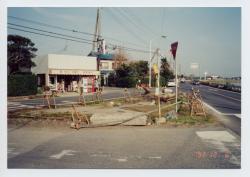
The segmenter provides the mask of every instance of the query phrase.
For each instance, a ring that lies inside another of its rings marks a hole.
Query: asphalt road
[[[192,87],[197,88],[200,90],[201,95],[204,102],[208,105],[216,112],[220,115],[223,124],[239,135],[241,134],[241,93],[234,92],[216,88],[211,87],[203,85],[192,85],[188,83],[182,83],[181,85],[180,83],[180,88],[182,91],[189,92],[191,91]]]
[[[50,169],[140,169],[197,169],[219,169],[240,168],[241,155],[240,140],[238,136],[222,127],[196,128],[183,128],[145,127],[109,127],[90,129],[80,129],[79,131],[70,129],[41,128],[25,127],[13,130],[8,133],[8,168]]]
[[[43,98],[37,98],[35,99],[25,99],[8,101],[8,111],[13,111],[26,108],[33,108],[41,106],[45,105],[44,104],[43,102],[44,102]],[[114,89],[109,89],[109,88],[103,92],[103,99],[110,99],[124,96],[124,92],[123,89],[118,88]],[[62,96],[60,97],[55,97],[56,104],[58,105],[73,104],[78,103],[79,96]],[[92,101],[92,96],[93,95],[89,94],[85,96],[85,100],[88,101]],[[132,94],[137,94],[139,93],[138,90],[131,88],[133,89],[129,89],[129,92]],[[51,100],[51,103],[53,103],[53,100]]]
[[[204,102],[207,104],[222,117],[221,120],[224,125],[239,135],[241,135],[241,94],[239,93],[228,91],[207,86],[202,85],[194,86],[188,83],[180,83],[180,89],[186,92],[190,92],[193,87],[199,88]],[[24,99],[17,101],[8,101],[8,111],[14,111],[19,109],[28,108],[33,108],[43,106],[43,99]],[[119,97],[123,97],[123,89],[117,89],[108,89],[104,91],[103,96],[104,99],[110,99]],[[55,99],[57,105],[66,104],[72,104],[78,102],[78,96],[70,96],[66,97],[56,97]],[[134,94],[139,92],[135,89],[129,89],[130,93]],[[86,101],[92,99],[91,95],[86,96]]]

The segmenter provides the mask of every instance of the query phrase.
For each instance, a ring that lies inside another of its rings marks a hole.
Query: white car
[[[175,87],[176,85],[174,80],[169,80],[168,83],[168,87]]]

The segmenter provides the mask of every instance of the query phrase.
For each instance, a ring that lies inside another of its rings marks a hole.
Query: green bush
[[[121,77],[123,78],[118,78],[116,84],[117,87],[121,87],[125,88],[124,87],[128,88],[135,87],[137,80],[136,81],[135,77]]]
[[[20,96],[35,95],[37,92],[37,85],[36,76],[34,75],[24,75],[18,74],[20,75],[9,75],[8,78],[8,96]]]

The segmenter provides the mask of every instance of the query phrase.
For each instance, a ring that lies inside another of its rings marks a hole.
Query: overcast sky
[[[200,72],[202,75],[205,71],[211,74],[225,76],[229,77],[241,75],[241,8],[198,8],[173,8],[105,8],[101,8],[101,28],[102,34],[107,43],[122,45],[132,48],[144,50],[149,50],[149,41],[152,40],[153,50],[157,47],[161,48],[161,53],[169,58],[170,43],[177,41],[179,42],[177,53],[177,59],[180,64],[182,73],[189,74],[193,72],[197,75],[199,71],[193,71],[189,68],[191,63],[199,63],[200,67]],[[93,34],[95,25],[96,14],[97,8],[28,8],[18,7],[16,8],[8,8],[8,15],[40,22],[65,28],[72,29]],[[35,43],[38,50],[37,54],[40,55],[51,53],[57,53],[77,55],[87,55],[91,50],[91,45],[60,39],[36,35],[9,29],[8,34],[17,34],[28,37]],[[65,34],[82,38],[92,41],[93,36],[80,33],[70,32],[18,20],[8,17],[8,23],[12,23],[48,31]],[[128,52],[130,58],[147,60],[149,57],[149,53]],[[160,35],[166,35],[167,39],[161,39]]]

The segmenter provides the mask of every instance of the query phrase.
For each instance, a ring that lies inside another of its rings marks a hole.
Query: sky
[[[129,48],[138,49],[145,51],[149,51],[150,39],[152,43],[152,51],[159,47],[162,55],[167,57],[168,61],[172,62],[171,57],[169,52],[171,43],[178,41],[178,46],[176,58],[180,72],[186,75],[192,74],[204,76],[204,71],[211,75],[218,75],[226,77],[241,76],[241,8],[237,7],[164,7],[149,7],[145,8],[141,7],[117,7],[111,8],[105,7],[100,9],[101,19],[101,34],[107,43],[118,45],[122,45]],[[29,8],[21,7],[8,7],[8,23],[54,32],[86,39],[91,43],[93,36],[95,25],[97,8],[93,7],[57,7]],[[30,38],[38,49],[37,56],[52,53],[57,53],[73,55],[87,55],[91,50],[91,44],[79,43],[63,39],[58,39],[17,31],[12,29],[8,29],[8,34],[18,34]],[[149,60],[149,53],[145,53],[132,51],[126,51],[127,55],[133,60]],[[18,20],[12,17],[17,17],[48,24],[47,26],[43,26],[28,22]],[[52,28],[48,25],[53,25],[73,30],[90,33],[86,34]],[[190,66],[193,63],[199,63],[200,69],[192,70]],[[110,48],[109,53],[115,52]],[[163,34],[167,38],[160,38]],[[30,31],[32,29],[25,29]]]

